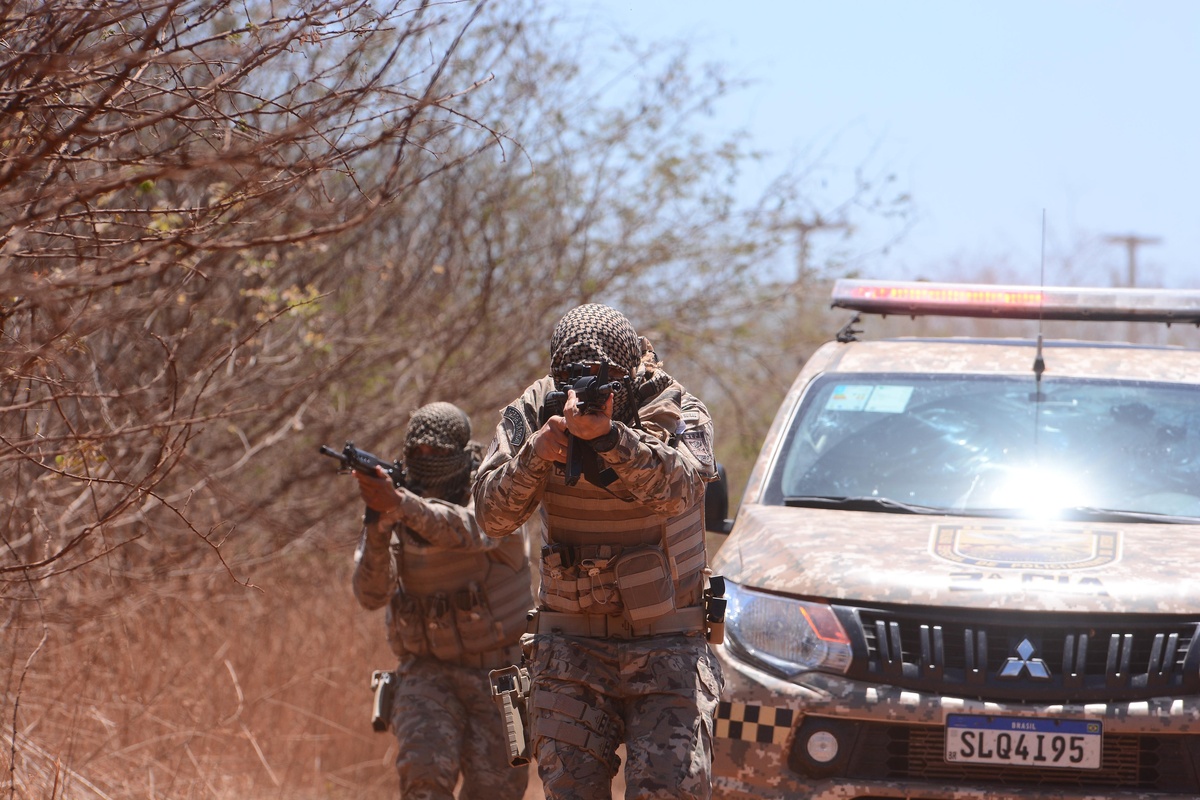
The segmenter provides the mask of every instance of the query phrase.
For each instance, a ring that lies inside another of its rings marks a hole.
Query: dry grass
[[[27,601],[6,625],[6,668],[2,781],[8,796],[28,800],[83,798],[389,798],[395,796],[395,740],[370,728],[370,671],[395,663],[384,641],[382,612],[363,612],[352,598],[349,579],[350,549],[327,553],[301,553],[236,573],[259,588],[243,587],[218,567],[190,575],[135,580],[110,574],[62,581],[63,591],[43,595],[40,605]]]
[[[325,553],[311,548],[252,567],[234,567],[234,575],[258,588],[244,587],[216,564],[192,573],[133,579],[137,565],[70,576],[33,594],[27,587],[6,587],[0,669],[3,682],[3,726],[0,730],[0,800],[215,800],[285,798],[292,800],[390,799],[397,797],[395,739],[370,728],[370,671],[395,663],[384,639],[383,611],[365,612],[355,602],[350,589],[351,545],[340,545]],[[543,797],[534,771],[527,799]]]

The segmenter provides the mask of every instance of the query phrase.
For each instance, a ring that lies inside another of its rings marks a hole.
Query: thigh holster
[[[550,739],[582,750],[608,766],[610,773],[614,776],[619,767],[612,734],[614,725],[607,715],[601,711],[567,695],[534,690],[532,701],[532,709],[535,715],[534,736]]]

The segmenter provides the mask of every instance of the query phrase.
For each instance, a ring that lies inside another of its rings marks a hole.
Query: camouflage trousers
[[[520,800],[525,793],[529,772],[528,768],[514,768],[509,763],[506,737],[502,717],[492,697],[487,669],[467,668],[428,658],[407,659],[400,665],[392,715],[392,728],[399,742],[399,754],[396,761],[400,782],[400,795],[405,800],[452,800],[460,772],[463,780],[459,800]]]
[[[617,747],[624,742],[627,756],[625,768],[626,798],[710,799],[714,716],[722,683],[720,666],[703,635],[674,635],[627,640],[541,635],[532,637],[529,659],[532,683],[530,702],[532,747],[547,800],[611,800],[611,784],[620,766]]]

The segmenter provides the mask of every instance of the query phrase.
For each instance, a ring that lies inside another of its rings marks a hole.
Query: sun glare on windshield
[[[1091,505],[1087,486],[1075,476],[1062,470],[1039,465],[1032,465],[1027,467],[1010,466],[1002,469],[1002,475],[995,488],[984,496],[971,498],[971,505],[978,508],[1009,509],[1020,512],[1022,516],[1037,518],[1053,518],[1059,516],[1063,509]]]

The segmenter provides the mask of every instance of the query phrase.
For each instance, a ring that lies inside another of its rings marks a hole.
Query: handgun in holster
[[[704,592],[704,604],[706,611],[706,637],[711,644],[722,644],[724,636],[725,614],[727,601],[725,597],[725,579],[720,576],[711,576]]]
[[[524,666],[515,665],[493,670],[489,673],[493,697],[502,714],[507,736],[510,764],[515,767],[529,764],[529,735],[528,698],[531,684],[528,670]]]
[[[396,684],[396,677],[392,671],[377,670],[372,673],[371,682],[371,687],[374,693],[371,723],[375,732],[382,732],[387,731],[391,723],[391,714]]]

